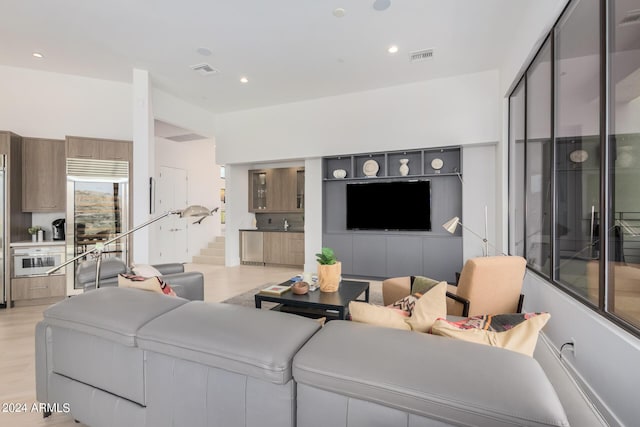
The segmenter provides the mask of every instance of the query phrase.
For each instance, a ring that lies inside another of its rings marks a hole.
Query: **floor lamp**
[[[99,289],[100,270],[101,266],[102,254],[104,247],[145,227],[170,215],[178,215],[182,218],[189,217],[201,217],[193,223],[201,223],[203,219],[217,211],[219,208],[211,210],[203,206],[197,205],[191,205],[184,209],[168,211],[141,224],[126,232],[104,242],[99,243],[93,248],[69,260],[64,263],[49,270],[45,273],[48,275],[77,260],[93,253],[96,258],[96,277],[95,288]]]
[[[485,237],[481,236],[466,226],[461,223],[459,217],[454,217],[445,223],[443,224],[443,228],[452,234],[456,231],[458,225],[459,225],[469,232],[482,240],[483,244],[483,248],[484,256],[489,256],[489,245],[498,253],[505,255],[503,252],[497,250],[497,248],[489,243],[487,237],[486,238],[488,225],[487,220],[487,209],[485,205]]]

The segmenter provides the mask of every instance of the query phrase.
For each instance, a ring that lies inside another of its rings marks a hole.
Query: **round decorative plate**
[[[436,158],[431,161],[431,167],[435,170],[439,170],[443,167],[444,163],[442,159],[438,158]]]
[[[575,163],[580,163],[584,162],[588,159],[589,155],[587,151],[580,149],[579,150],[575,150],[570,153],[569,156],[570,160]]]
[[[376,175],[379,170],[379,166],[377,162],[375,160],[371,159],[366,161],[363,166],[363,171],[366,176],[376,176]]]
[[[334,178],[341,179],[345,178],[347,174],[346,170],[342,169],[337,169],[333,171],[333,174]]]

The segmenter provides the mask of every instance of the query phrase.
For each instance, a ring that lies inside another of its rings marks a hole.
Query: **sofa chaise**
[[[506,350],[426,334],[382,328],[346,321],[331,321],[322,329],[317,321],[290,314],[217,303],[187,300],[134,289],[111,287],[84,293],[49,307],[36,327],[36,371],[37,399],[53,408],[67,403],[72,417],[90,426],[246,426],[250,427],[375,426],[568,426],[568,419],[556,392],[536,359]]]

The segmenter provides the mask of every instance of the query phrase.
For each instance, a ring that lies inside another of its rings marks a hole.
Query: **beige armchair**
[[[494,256],[469,259],[463,267],[457,286],[448,285],[447,300],[447,315],[470,316],[488,314],[513,313],[521,312],[523,297],[521,292],[526,266],[526,260],[518,256]],[[386,279],[382,285],[384,305],[388,305],[411,293],[411,281],[410,276]]]

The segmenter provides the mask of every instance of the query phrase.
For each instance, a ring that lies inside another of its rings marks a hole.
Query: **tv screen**
[[[347,201],[346,205],[347,217],[347,229],[354,230],[392,230],[431,231],[430,204],[430,181],[393,181],[386,182],[351,183],[347,185]]]

